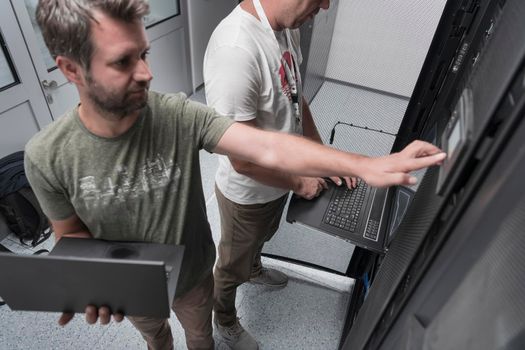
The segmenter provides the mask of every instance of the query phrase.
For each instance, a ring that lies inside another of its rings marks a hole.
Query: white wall
[[[387,92],[403,96],[410,97],[418,77],[436,28],[447,0],[347,0],[340,2],[335,27],[326,76],[330,78]]]
[[[188,0],[188,13],[190,40],[191,60],[191,65],[193,80],[193,88],[195,89],[204,83],[203,76],[203,60],[205,51],[210,37],[213,31],[223,18],[227,16],[238,4],[238,0]]]

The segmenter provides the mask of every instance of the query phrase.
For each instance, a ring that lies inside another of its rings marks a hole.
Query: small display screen
[[[447,158],[443,164],[439,169],[439,176],[437,186],[436,193],[442,195],[454,185],[454,178],[453,174],[458,174],[464,170],[464,162],[460,160],[465,157],[466,149],[470,147],[469,143],[472,136],[472,123],[474,118],[473,97],[472,91],[466,87],[459,100],[441,137],[441,146],[447,154]]]
[[[447,146],[447,153],[449,160],[453,155],[459,143],[461,136],[460,124],[460,120],[457,120],[452,131],[449,136]]]

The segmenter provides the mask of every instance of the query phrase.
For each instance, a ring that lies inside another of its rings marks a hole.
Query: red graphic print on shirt
[[[283,56],[281,60],[281,65],[279,71],[279,72],[281,83],[282,90],[285,96],[287,96],[290,101],[292,100],[291,91],[291,87],[288,81],[285,68],[283,65],[283,61],[285,61],[292,72],[293,69],[296,79],[296,84],[298,83],[297,78],[298,74],[295,70],[295,65],[293,61],[294,60],[292,55],[291,55],[289,51],[287,51],[283,53]]]

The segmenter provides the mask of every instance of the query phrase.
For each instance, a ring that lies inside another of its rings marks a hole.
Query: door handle
[[[48,82],[47,80],[43,80],[42,83],[43,88],[46,89],[54,89],[58,87],[58,85],[56,81],[54,80],[52,80]]]

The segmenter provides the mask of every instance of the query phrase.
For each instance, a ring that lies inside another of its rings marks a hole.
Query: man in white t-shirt
[[[207,103],[221,114],[228,116],[237,121],[264,129],[302,135],[322,143],[306,101],[302,97],[301,77],[299,71],[302,58],[297,27],[330,5],[328,0],[245,0],[216,27],[208,45],[204,62],[204,75]],[[257,349],[257,344],[251,335],[242,328],[236,315],[235,300],[237,286],[247,281],[274,287],[284,287],[287,283],[287,276],[278,270],[261,267],[261,251],[264,243],[272,237],[278,228],[284,205],[289,191],[308,199],[316,197],[327,185],[322,178],[303,177],[272,171],[247,162],[219,155],[219,166],[216,176],[216,192],[221,218],[221,238],[218,249],[219,257],[214,271],[215,283],[215,322],[221,339],[234,349]],[[355,179],[346,179],[349,186],[355,186]]]

